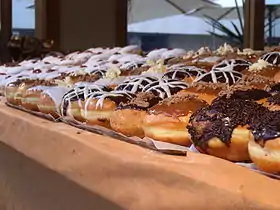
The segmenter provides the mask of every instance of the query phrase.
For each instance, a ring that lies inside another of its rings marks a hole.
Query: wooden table
[[[165,155],[107,137],[83,131],[61,123],[54,123],[5,106],[2,102],[0,108],[0,209],[39,210],[85,210],[100,209],[104,210],[121,209],[218,209],[280,209],[279,197],[280,193],[280,181],[268,178],[224,160],[200,154],[188,153],[187,157],[182,157]]]

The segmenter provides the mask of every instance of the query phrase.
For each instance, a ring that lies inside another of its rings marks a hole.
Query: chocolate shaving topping
[[[241,85],[236,84],[236,85],[226,88],[228,89],[223,90],[219,93],[219,97],[216,99],[214,100],[219,100],[219,98],[238,98],[246,100],[259,100],[270,97],[272,95],[266,91],[261,89],[257,89],[251,86],[247,86]]]
[[[279,92],[274,95],[268,98],[267,101],[271,104],[276,105],[280,105],[280,93]]]
[[[149,92],[142,92],[135,95],[137,96],[133,98],[129,101],[127,103],[121,102],[117,109],[129,109],[142,110],[146,110],[151,107],[155,105],[161,101],[162,100],[160,97],[156,96],[153,94]]]
[[[232,131],[238,126],[246,126],[250,129],[254,136],[256,141],[265,141],[280,137],[280,111],[271,111],[267,108],[251,100],[244,100],[239,98],[235,99],[231,99],[222,98],[217,100],[210,105],[201,109],[192,115],[188,129],[192,137],[194,144],[202,148],[206,149],[208,145],[209,140],[215,137],[219,138],[225,145],[230,146]]]

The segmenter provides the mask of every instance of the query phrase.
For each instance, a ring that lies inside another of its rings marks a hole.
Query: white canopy
[[[140,22],[153,19],[161,18],[175,15],[185,13],[194,9],[204,7],[220,7],[219,5],[215,4],[213,0],[131,0],[129,4],[128,15],[128,19],[129,23],[133,23]]]

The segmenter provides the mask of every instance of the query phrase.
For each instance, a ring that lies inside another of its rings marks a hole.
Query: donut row
[[[225,44],[215,51],[211,51],[207,48],[202,48],[195,52],[187,52],[181,49],[158,49],[145,54],[136,46],[129,46],[122,48],[94,48],[65,55],[49,55],[42,59],[27,60],[17,64],[0,66],[0,82],[1,92],[5,97],[8,103],[31,111],[43,113],[58,118],[63,118],[77,121],[84,124],[92,126],[96,125],[105,127],[128,136],[147,137],[157,140],[185,146],[194,145],[198,151],[232,161],[253,161],[257,167],[264,171],[274,173],[280,172],[280,160],[278,156],[278,149],[280,130],[280,108],[280,89],[279,76],[280,54],[277,50],[262,52],[258,52],[246,49],[241,52]]]

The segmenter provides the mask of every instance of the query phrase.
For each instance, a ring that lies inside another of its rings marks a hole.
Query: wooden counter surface
[[[136,209],[150,210],[157,209],[280,209],[280,181],[271,179],[224,160],[196,153],[188,153],[187,157],[181,157],[165,155],[111,138],[91,133],[60,123],[54,123],[5,106],[0,103],[0,209],[49,210]]]

